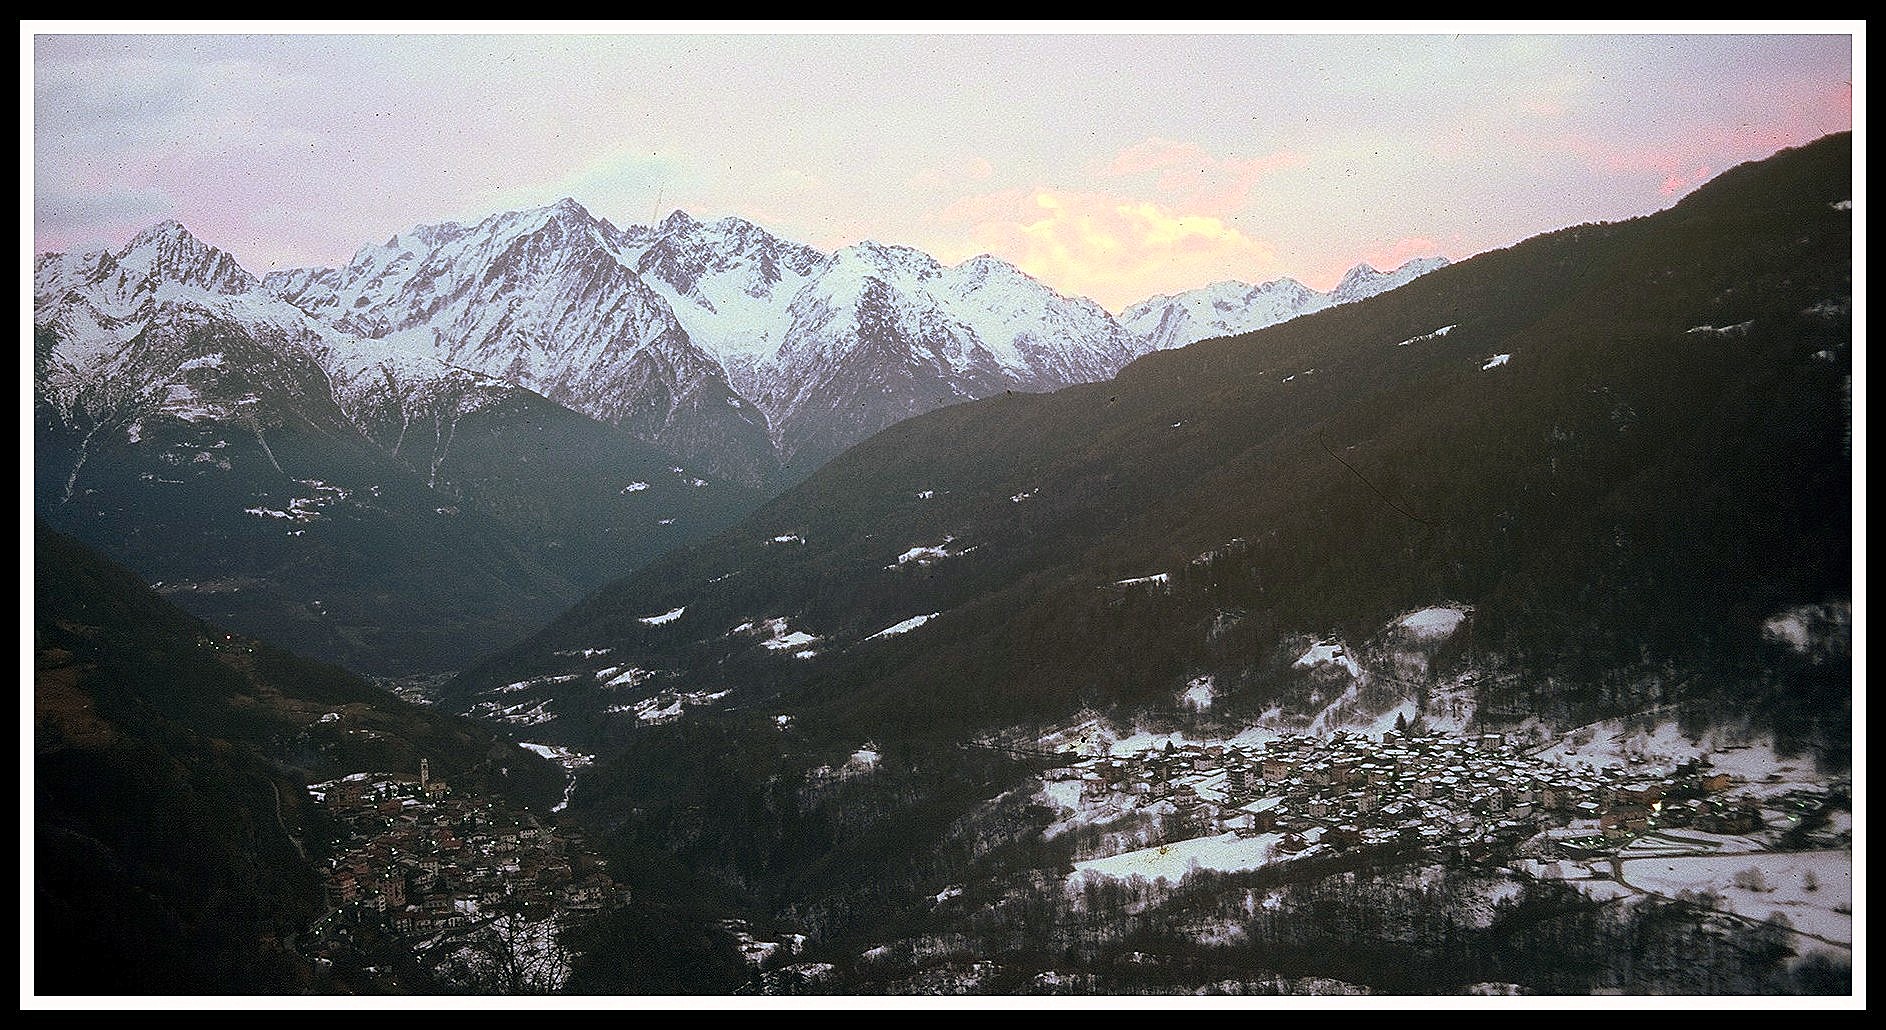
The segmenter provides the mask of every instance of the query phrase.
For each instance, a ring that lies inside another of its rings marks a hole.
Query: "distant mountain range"
[[[420,226],[360,250],[345,268],[271,272],[263,286],[327,326],[379,342],[382,349],[445,361],[517,384],[679,454],[725,477],[757,486],[797,481],[840,451],[890,424],[940,406],[1008,391],[1041,392],[1108,378],[1141,353],[1203,339],[1216,324],[1247,331],[1258,312],[1175,328],[1116,319],[1091,301],[1063,296],[1007,263],[985,255],[949,268],[914,248],[863,242],[826,255],[734,216],[703,223],[678,210],[654,227],[618,228],[568,197],[546,208],[494,215],[476,224]],[[1329,296],[1304,290],[1306,301],[1290,311],[1262,314],[1262,324],[1387,290],[1446,262],[1439,258],[1411,263],[1387,276],[1361,265]],[[1183,307],[1197,303],[1187,294],[1158,300]]]
[[[373,673],[403,674],[450,668],[676,544],[700,539],[878,429],[935,407],[1011,391],[1040,392],[1107,378],[1153,345],[1090,301],[1062,296],[1008,264],[985,256],[949,268],[910,248],[863,243],[823,255],[734,217],[703,224],[678,211],[656,226],[619,229],[568,198],[546,208],[495,215],[475,225],[420,226],[360,250],[345,268],[278,271],[260,279],[174,221],[154,225],[114,252],[40,255],[34,264],[36,511],[52,524],[125,561],[195,613]],[[1363,267],[1338,292],[1350,298],[1403,281]]]
[[[1152,350],[1166,350],[1211,338],[1243,334],[1340,304],[1361,300],[1407,284],[1417,277],[1449,264],[1445,257],[1415,258],[1388,272],[1381,272],[1366,263],[1351,269],[1330,293],[1320,293],[1288,277],[1254,285],[1229,280],[1175,295],[1154,297],[1126,309],[1119,319]]]

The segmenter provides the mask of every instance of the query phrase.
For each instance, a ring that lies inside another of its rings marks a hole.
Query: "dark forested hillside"
[[[1625,223],[1576,226],[1438,270],[1394,292],[1260,331],[1142,358],[1109,383],[961,405],[902,423],[856,447],[716,541],[671,556],[591,597],[527,643],[460,678],[460,699],[510,681],[541,689],[570,739],[619,740],[635,718],[603,711],[653,691],[721,697],[707,707],[764,708],[855,733],[946,739],[967,729],[1057,717],[1085,706],[1158,704],[1200,671],[1260,704],[1285,642],[1332,632],[1361,639],[1402,611],[1450,598],[1475,606],[1473,652],[1512,674],[1489,678],[1484,691],[1504,708],[1580,719],[1723,688],[1727,701],[1835,748],[1845,736],[1843,675],[1780,648],[1762,626],[1780,610],[1850,597],[1851,210],[1851,137],[1842,134],[1727,173],[1667,211]],[[603,672],[634,668],[631,689],[599,689]],[[880,632],[932,612],[936,618],[896,636]]]
[[[588,989],[724,989],[741,975],[712,947],[737,925],[816,942],[789,974],[755,973],[762,990],[1156,990],[1232,977],[1240,991],[1318,991],[1316,976],[1443,991],[1507,976],[1537,990],[1825,990],[1840,979],[1778,966],[1774,941],[1729,929],[1722,949],[1706,910],[1606,907],[1554,889],[1487,933],[1455,931],[1456,908],[1420,882],[1382,887],[1394,905],[1426,906],[1416,948],[1363,949],[1376,909],[1337,883],[1242,925],[1262,958],[1216,966],[1173,944],[1151,888],[1069,904],[1065,876],[1088,828],[1051,837],[1025,754],[998,758],[965,743],[1085,723],[1197,727],[1207,716],[1181,711],[1188,684],[1213,683],[1207,737],[1225,737],[1275,711],[1326,729],[1331,696],[1386,691],[1416,708],[1464,697],[1476,724],[1566,728],[1628,714],[1757,735],[1828,770],[1847,765],[1850,734],[1852,248],[1850,136],[1839,135],[1727,173],[1665,212],[1625,223],[1575,226],[1432,272],[1399,290],[1252,333],[1147,356],[1107,383],[949,407],[881,431],[713,541],[671,555],[593,595],[526,642],[450,683],[448,704],[523,704],[553,717],[532,731],[599,752],[571,799],[643,906],[575,972]],[[1431,605],[1470,615],[1403,680],[1384,627]],[[691,972],[621,942],[654,920],[688,943]],[[1319,640],[1353,647],[1374,666],[1350,677],[1303,668]],[[1064,952],[1083,955],[1084,979],[1044,983],[1026,978]],[[1541,961],[1564,975],[1524,972],[1498,955],[1517,938]],[[1307,884],[1354,868],[1340,864],[1254,879]],[[1715,948],[1710,964],[1683,968],[1664,959],[1687,946]],[[1654,962],[1604,942],[1656,939]],[[878,970],[915,968],[933,979],[883,980]]]
[[[757,491],[681,471],[668,453],[533,393],[461,370],[421,384],[363,373],[343,391],[306,351],[310,343],[226,314],[163,307],[117,353],[111,368],[47,375],[43,360],[36,368],[34,464],[35,516],[126,564],[181,607],[231,629],[371,675],[402,676],[452,671],[519,638],[580,596],[679,544],[700,540],[758,505]],[[63,340],[57,319],[36,327],[36,355],[52,358],[63,341],[83,351],[90,340]]]
[[[294,938],[321,909],[318,875],[324,814],[307,802],[306,784],[357,770],[412,771],[425,756],[441,776],[530,805],[555,799],[563,777],[554,767],[463,719],[405,704],[338,668],[315,663],[201,622],[158,597],[127,571],[41,524],[34,537],[34,990],[39,993],[247,993],[294,990],[305,985],[309,966],[294,950]]]

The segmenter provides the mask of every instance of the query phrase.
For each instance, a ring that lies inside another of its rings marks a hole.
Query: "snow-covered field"
[[[757,621],[745,621],[728,630],[727,636],[753,635],[762,637],[759,645],[770,651],[781,652],[799,651],[824,638],[802,631],[792,630],[785,616],[765,618]],[[798,657],[811,657],[808,653]]]
[[[1626,859],[1662,857],[1673,855],[1695,855],[1702,852],[1741,853],[1766,850],[1764,845],[1750,837],[1709,833],[1689,828],[1660,830],[1637,837],[1619,851],[1619,856]]]
[[[1142,878],[1146,880],[1176,882],[1194,868],[1224,872],[1252,871],[1277,860],[1276,846],[1283,839],[1281,834],[1267,833],[1245,838],[1232,832],[1139,849],[1113,856],[1076,863],[1069,882],[1076,884],[1088,873],[1112,879]]]
[[[1119,822],[1129,816],[1156,818],[1171,810],[1171,805],[1156,805],[1149,809],[1137,806],[1120,795],[1110,792],[1097,798],[1090,799],[1084,796],[1081,781],[1049,781],[1044,783],[1038,797],[1056,813],[1056,819],[1043,832],[1044,839],[1051,839],[1078,826],[1101,826]]]
[[[573,681],[581,677],[576,674],[564,674],[535,677],[505,684],[491,689],[485,692],[494,694],[511,693],[543,686],[550,686]]]
[[[1660,723],[1653,729],[1626,730],[1621,720],[1606,720],[1565,733],[1537,755],[1567,765],[1587,764],[1595,768],[1613,768],[1629,765],[1672,766],[1689,758],[1707,758],[1713,771],[1727,773],[1744,782],[1737,785],[1735,793],[1748,793],[1767,800],[1803,788],[1825,788],[1828,777],[1815,769],[1812,759],[1805,756],[1786,758],[1777,753],[1772,742],[1766,739],[1743,740],[1711,733],[1694,740],[1684,737],[1674,721]]]
[[[1621,864],[1624,884],[1673,898],[1685,892],[1711,892],[1721,899],[1711,905],[1750,919],[1764,920],[1780,912],[1795,930],[1847,945],[1853,941],[1853,860],[1849,851],[1817,851],[1811,852],[1631,859]]]
[[[1192,678],[1179,696],[1180,704],[1202,711],[1210,708],[1215,697],[1215,683],[1213,677],[1208,675]]]
[[[669,722],[680,717],[687,708],[711,703],[729,695],[730,689],[716,692],[684,692],[662,691],[651,697],[633,703],[611,706],[605,709],[605,714],[634,714],[639,722],[657,724]]]
[[[1306,668],[1326,664],[1333,664],[1342,667],[1353,677],[1360,677],[1362,673],[1361,667],[1348,653],[1348,649],[1339,641],[1324,641],[1313,646],[1297,659],[1293,666],[1300,668]]]
[[[633,688],[653,678],[655,674],[651,671],[637,667],[609,666],[596,672],[595,676],[604,688]]]
[[[468,711],[469,715],[520,725],[537,725],[557,718],[556,714],[546,711],[549,700],[527,700],[517,705],[505,706],[495,701],[479,702]]]
[[[1427,640],[1445,637],[1452,634],[1466,617],[1467,610],[1459,607],[1435,606],[1418,610],[1402,617],[1396,624],[1417,638]]]

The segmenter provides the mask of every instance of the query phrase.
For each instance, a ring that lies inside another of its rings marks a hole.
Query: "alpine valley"
[[[1839,994],[1853,991],[1853,138],[1845,132],[1729,170],[1652,216],[1572,226],[1471,258],[1355,268],[1328,294],[1291,280],[1219,283],[1108,312],[987,255],[949,266],[911,248],[866,242],[823,254],[736,217],[619,228],[575,202],[402,231],[339,267],[252,274],[172,221],[109,253],[40,255],[33,269],[40,966],[106,948],[125,991],[221,969],[209,990],[681,994]],[[137,935],[185,941],[154,965],[136,955]]]

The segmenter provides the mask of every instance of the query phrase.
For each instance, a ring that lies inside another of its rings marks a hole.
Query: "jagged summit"
[[[176,219],[165,219],[139,232],[127,245],[125,249],[134,249],[141,245],[164,240],[195,240],[194,236]]]
[[[223,294],[247,292],[259,285],[259,280],[245,270],[228,253],[204,243],[176,220],[165,220],[142,231],[112,257],[116,265],[128,273],[141,273],[153,280],[178,282]]]
[[[1329,295],[1333,303],[1346,303],[1371,297],[1403,285],[1419,276],[1449,264],[1446,258],[1436,256],[1411,259],[1389,272],[1381,272],[1368,263],[1361,263],[1350,269]]]

